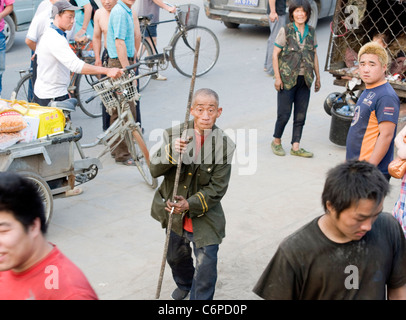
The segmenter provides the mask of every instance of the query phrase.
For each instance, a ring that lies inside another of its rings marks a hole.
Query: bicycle
[[[193,4],[178,5],[173,19],[156,22],[152,24],[150,16],[138,16],[140,24],[141,32],[141,45],[139,51],[139,60],[148,60],[148,56],[159,56],[162,71],[167,67],[170,61],[173,67],[184,76],[191,77],[194,63],[194,48],[197,37],[201,38],[199,57],[199,61],[196,74],[197,77],[205,74],[211,70],[217,62],[219,54],[219,42],[215,34],[209,29],[205,27],[197,25],[199,11],[199,7]],[[152,26],[171,22],[176,22],[176,26],[173,34],[167,46],[163,48],[163,52],[158,52],[147,26]],[[151,75],[140,79],[139,88],[141,92],[148,84],[151,79]],[[151,66],[145,65],[139,67],[139,74],[145,74],[153,70]]]
[[[71,73],[71,79],[68,90],[72,97],[77,99],[79,106],[85,114],[93,118],[101,117],[102,113],[102,108],[100,98],[93,99],[87,103],[88,99],[94,95],[94,91],[91,85],[97,78],[93,75],[86,75],[75,73]],[[33,102],[32,73],[32,68],[20,71],[20,79],[14,90],[17,100],[23,100],[29,102]],[[95,62],[94,53],[92,56],[92,42],[90,41],[84,44],[74,42],[70,43],[72,50],[76,53],[78,57],[91,64]]]
[[[101,99],[107,111],[110,113],[115,109],[118,114],[118,118],[112,123],[108,129],[97,136],[94,142],[82,145],[77,140],[76,145],[81,159],[87,159],[82,149],[103,145],[105,146],[95,158],[99,159],[107,153],[113,152],[118,145],[123,141],[126,143],[128,150],[144,180],[151,188],[155,189],[158,183],[156,178],[152,178],[149,168],[150,161],[148,149],[144,140],[140,123],[135,121],[130,109],[129,101],[138,101],[140,96],[133,82],[143,77],[143,75],[136,75],[134,69],[141,65],[139,63],[126,67],[122,76],[118,79],[114,79],[106,77],[91,83],[95,95],[90,99],[94,99],[96,95]],[[69,132],[73,130],[69,114],[75,109],[70,100],[77,100],[75,99],[69,99],[61,102],[53,102],[50,106],[55,106],[63,110],[67,119],[66,124],[66,128]],[[85,165],[82,173],[76,173],[76,182],[83,183],[94,178],[97,173],[97,166],[91,168],[87,165]]]

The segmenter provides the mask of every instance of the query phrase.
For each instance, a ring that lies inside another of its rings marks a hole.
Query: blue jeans
[[[173,232],[170,235],[167,258],[167,261],[171,268],[173,277],[175,282],[179,288],[186,291],[190,291],[190,300],[212,300],[214,295],[217,278],[217,256],[219,245],[213,245],[197,248],[193,240],[193,233],[185,231],[182,237]],[[196,261],[196,267],[193,266],[192,251],[190,243],[193,242],[193,249]]]
[[[289,120],[292,112],[292,107],[294,104],[294,111],[293,128],[291,144],[296,142],[300,142],[305,121],[310,97],[310,90],[305,83],[304,76],[298,76],[297,83],[294,87],[289,90],[283,89],[278,92],[277,101],[278,104],[277,109],[277,120],[275,125],[274,138],[281,138],[284,131],[285,127]]]
[[[5,71],[6,63],[5,65],[6,49],[6,39],[4,34],[2,30],[0,33],[0,94],[1,96],[2,88],[2,80],[3,72]]]

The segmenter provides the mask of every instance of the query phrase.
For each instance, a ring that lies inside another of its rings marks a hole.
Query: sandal
[[[65,197],[69,197],[79,195],[83,193],[83,189],[79,188],[74,187],[76,188],[69,190],[65,192]]]
[[[136,164],[134,160],[135,159],[130,158],[129,159],[122,161],[117,161],[116,159],[116,163],[128,166],[135,166]]]

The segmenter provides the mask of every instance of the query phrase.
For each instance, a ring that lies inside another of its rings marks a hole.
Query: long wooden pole
[[[194,88],[196,76],[198,59],[200,44],[200,37],[198,37],[196,41],[195,53],[194,60],[193,70],[190,87],[189,94],[187,109],[182,133],[182,139],[186,139],[186,137],[190,115],[190,111],[193,97]],[[173,212],[174,208],[172,208],[169,217],[166,233],[166,238],[164,247],[164,251],[162,260],[161,267],[155,299],[159,299],[160,295],[166,262],[167,255],[170,235],[171,230],[172,226],[173,216]],[[175,197],[177,194],[178,187],[183,154],[179,152],[177,167],[172,198],[172,202],[175,202]]]

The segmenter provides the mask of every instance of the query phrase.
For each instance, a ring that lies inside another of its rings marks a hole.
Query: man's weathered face
[[[191,113],[194,118],[195,129],[199,131],[201,135],[204,134],[204,130],[208,130],[212,128],[216,121],[220,116],[222,112],[222,108],[219,107],[215,98],[211,95],[204,94],[200,94],[194,98],[194,102],[191,109]]]

